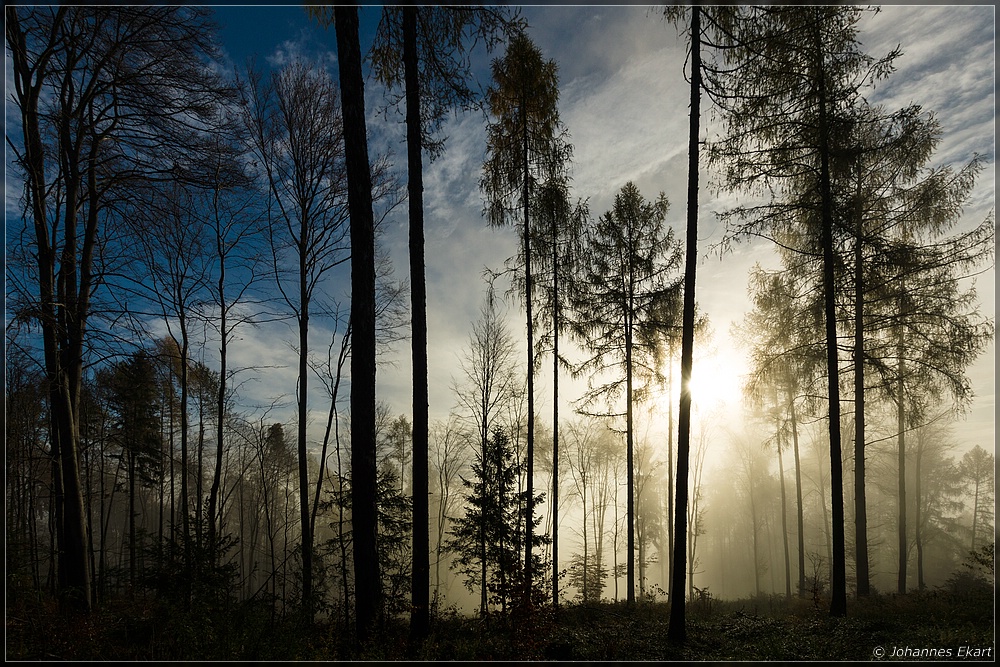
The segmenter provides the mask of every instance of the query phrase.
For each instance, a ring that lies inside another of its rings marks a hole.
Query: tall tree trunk
[[[409,222],[409,252],[411,287],[413,406],[412,534],[411,635],[418,640],[427,636],[429,621],[429,495],[428,462],[429,454],[427,329],[424,242],[421,121],[417,42],[417,6],[405,6],[403,10],[403,53],[405,76]]]
[[[202,546],[203,524],[203,466],[205,435],[205,426],[204,409],[205,405],[204,384],[204,375],[198,379],[198,423],[199,427],[198,438],[196,477],[195,483],[196,487],[195,497],[196,537],[196,544],[200,552]]]
[[[858,597],[866,597],[870,594],[865,475],[865,404],[864,381],[864,287],[863,276],[862,215],[858,212],[854,258],[854,400],[855,433],[854,454],[855,463],[854,474],[855,496],[855,551],[857,588],[856,593]]]
[[[626,506],[627,528],[626,532],[627,550],[626,577],[626,601],[628,605],[635,605],[635,558],[636,554],[635,535],[635,498],[634,465],[633,403],[632,370],[632,325],[630,315],[634,312],[630,306],[628,310],[625,326],[626,346],[626,489],[627,499]]]
[[[129,537],[129,579],[130,595],[132,595],[136,584],[136,552],[135,543],[136,539],[135,518],[135,479],[136,471],[135,452],[130,450],[127,454],[127,467],[129,496],[128,503],[128,507],[129,513],[127,525]]]
[[[755,495],[753,487],[754,481],[748,472],[750,491],[749,496],[752,531],[752,549],[754,573],[754,578],[755,596],[759,597],[761,592],[760,585],[760,573],[761,573],[759,553],[759,523],[756,510]]]
[[[346,477],[344,473],[339,430],[339,414],[335,421],[335,445],[336,447],[339,495],[338,510],[338,543],[340,554],[340,572],[343,596],[342,600],[345,626],[350,624],[350,598],[348,560],[347,551],[345,505],[346,501],[345,482]]]
[[[834,216],[830,169],[830,138],[828,102],[826,92],[826,75],[819,24],[814,27],[815,51],[818,62],[816,66],[818,103],[820,155],[821,233],[823,280],[823,290],[827,364],[831,474],[833,553],[830,615],[837,617],[846,615],[846,571],[844,514],[839,373],[837,338],[834,242],[833,236]]]
[[[681,383],[678,422],[678,440],[674,540],[674,548],[671,566],[673,570],[670,591],[670,614],[667,638],[674,643],[683,644],[686,638],[684,586],[685,582],[686,517],[688,501],[688,477],[690,442],[691,402],[690,380],[691,381],[695,316],[695,291],[697,250],[700,108],[701,68],[701,48],[700,7],[691,7],[691,62],[689,147],[685,268],[682,324]]]
[[[559,287],[558,227],[555,214],[552,214],[552,225],[553,301],[552,305],[553,311],[553,449],[552,496],[550,501],[552,522],[552,593],[553,607],[557,609],[559,605],[559,572],[558,539],[559,517],[558,509],[559,491],[559,341],[560,310]],[[584,531],[586,531],[586,516],[584,512]],[[584,580],[586,583],[586,566],[584,572]],[[586,538],[584,556],[586,560]]]
[[[923,591],[925,588],[923,564],[922,506],[921,471],[922,456],[924,445],[923,438],[918,436],[915,466],[915,541],[917,560],[917,568],[918,590]]]
[[[351,395],[352,445],[352,503],[356,597],[356,619],[358,638],[364,641],[370,638],[379,623],[379,613],[382,607],[377,544],[376,463],[375,440],[375,273],[374,226],[365,116],[364,85],[361,66],[357,7],[336,6],[334,10],[343,112],[350,220],[352,291],[351,313],[352,325]]]
[[[532,574],[532,555],[534,504],[533,482],[534,466],[534,366],[532,296],[533,288],[532,279],[529,216],[530,186],[529,155],[529,142],[525,99],[526,95],[522,95],[521,113],[522,117],[522,152],[523,200],[524,204],[523,217],[523,249],[525,257],[525,293],[527,336],[527,444],[526,501],[524,525],[524,543],[525,547],[523,604],[531,606]]]
[[[781,518],[782,538],[784,554],[785,576],[785,591],[786,599],[790,600],[792,596],[791,590],[790,559],[787,524],[787,506],[786,497],[785,478],[782,453],[782,444],[779,438],[777,449],[778,453],[781,505]]]
[[[905,351],[902,324],[899,328],[898,350],[897,411],[898,447],[897,453],[898,469],[898,569],[897,590],[899,594],[904,594],[906,590],[907,568],[906,511],[905,456],[905,403],[904,384],[905,364],[904,357]],[[904,288],[901,281],[900,289]]]
[[[975,552],[976,546],[976,541],[977,523],[979,511],[980,485],[980,480],[978,475],[975,480],[974,498],[971,531],[971,541],[970,550]]]
[[[805,573],[804,524],[804,518],[802,496],[802,486],[797,419],[794,402],[794,397],[789,387],[790,422],[793,441],[793,447],[795,467],[796,499],[797,526],[798,570],[799,581],[798,586],[798,594],[800,598],[805,596]]]
[[[217,537],[222,528],[218,509],[224,451],[224,421],[227,381],[227,363],[228,341],[227,319],[228,309],[225,300],[226,261],[225,243],[220,233],[217,237],[217,253],[220,260],[218,286],[220,301],[220,369],[218,393],[216,398],[217,418],[216,439],[216,458],[209,500],[208,535],[210,553],[213,561],[217,555]]]
[[[182,513],[182,537],[185,571],[190,574],[186,577],[188,592],[187,600],[190,604],[190,582],[193,565],[190,536],[189,485],[188,481],[189,461],[189,423],[188,409],[189,387],[189,345],[186,318],[183,312],[179,318],[179,323],[182,340],[180,347],[180,377],[181,393],[180,410],[181,462],[180,466],[181,494],[179,505]]]
[[[311,622],[313,615],[312,568],[312,549],[313,545],[310,516],[308,461],[307,434],[309,368],[308,364],[309,296],[307,268],[308,254],[306,226],[309,222],[304,220],[299,243],[299,342],[297,447],[299,510],[301,531],[302,587],[302,610],[307,622]]]
[[[82,370],[83,339],[89,309],[90,259],[96,237],[97,211],[91,202],[83,242],[83,253],[78,264],[76,235],[80,180],[78,155],[67,155],[73,145],[68,128],[70,120],[67,116],[60,123],[59,147],[63,164],[69,166],[62,225],[66,237],[57,274],[57,252],[50,238],[47,207],[49,185],[45,179],[45,156],[40,125],[39,102],[42,89],[50,72],[49,61],[55,52],[52,48],[29,56],[26,37],[15,7],[5,7],[5,26],[11,58],[14,95],[21,113],[21,129],[24,140],[23,163],[38,273],[40,318],[46,376],[49,388],[55,534],[54,548],[58,551],[58,585],[61,606],[86,612],[91,610],[91,580],[88,562],[89,544],[80,473],[78,403]],[[59,8],[52,19],[54,27],[63,23],[67,9]]]
[[[668,547],[666,556],[667,572],[666,587],[670,590],[673,577],[674,522],[673,518],[674,494],[674,429],[673,388],[673,359],[674,349],[672,340],[667,343],[668,347],[668,381],[667,385],[668,421],[667,466],[667,530]]]

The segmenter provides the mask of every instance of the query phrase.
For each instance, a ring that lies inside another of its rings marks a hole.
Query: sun
[[[728,350],[714,350],[704,356],[695,358],[693,362],[691,383],[692,409],[696,412],[704,415],[717,412],[728,413],[736,410],[742,401],[742,392],[741,387],[746,369],[746,361],[740,355]]]

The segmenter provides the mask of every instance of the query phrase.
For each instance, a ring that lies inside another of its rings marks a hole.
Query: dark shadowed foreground
[[[662,602],[641,602],[631,609],[622,602],[564,606],[556,617],[549,606],[529,617],[495,617],[486,622],[444,611],[433,615],[429,639],[420,647],[409,646],[403,620],[365,648],[351,647],[349,631],[320,622],[309,626],[288,619],[272,624],[267,607],[239,606],[185,612],[180,606],[141,600],[108,605],[86,618],[67,624],[56,610],[24,602],[7,612],[7,660],[368,660],[843,660],[912,659],[916,651],[935,651],[933,659],[994,659],[994,589],[991,581],[957,572],[941,589],[902,596],[876,594],[864,601],[850,601],[847,618],[831,618],[826,600],[787,600],[782,596],[763,596],[734,601],[707,600],[689,603],[687,642],[683,649],[667,643],[668,605]]]

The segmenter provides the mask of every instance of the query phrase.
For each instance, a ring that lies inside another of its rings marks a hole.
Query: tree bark
[[[827,364],[831,474],[833,553],[830,615],[837,617],[846,615],[846,572],[842,458],[839,371],[837,340],[835,267],[833,230],[834,224],[830,169],[830,145],[829,114],[820,27],[817,23],[815,30],[816,66],[818,105],[820,170],[822,271]]]
[[[673,569],[670,593],[671,608],[668,629],[668,638],[672,643],[683,644],[686,638],[684,589],[686,564],[686,517],[688,502],[688,477],[690,442],[691,400],[690,384],[692,368],[695,315],[695,293],[697,248],[700,110],[701,66],[701,48],[700,7],[691,7],[691,72],[690,93],[691,105],[689,121],[687,216],[685,265],[682,325],[681,386],[678,420],[678,439],[674,541],[674,549],[671,565]]]
[[[427,636],[429,622],[429,495],[428,464],[429,450],[427,329],[424,242],[421,121],[417,42],[417,6],[405,6],[403,10],[403,55],[405,74],[409,225],[409,253],[411,284],[412,360],[413,386],[413,421],[412,438],[413,452],[412,491],[413,495],[412,532],[411,635],[418,640]]]
[[[359,40],[357,7],[336,6],[334,10],[343,112],[350,220],[352,290],[351,312],[352,326],[351,394],[352,502],[356,596],[357,635],[361,641],[369,640],[378,625],[381,606],[381,587],[377,548],[376,460],[375,445],[375,275],[374,226],[365,116],[364,86]]]

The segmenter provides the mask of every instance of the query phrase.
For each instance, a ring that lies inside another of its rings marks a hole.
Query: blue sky
[[[524,7],[530,35],[546,57],[556,61],[560,75],[560,113],[574,146],[573,197],[589,198],[592,216],[603,214],[624,182],[634,181],[648,200],[663,190],[672,204],[666,221],[680,232],[684,218],[686,177],[687,91],[683,76],[686,46],[676,29],[643,6],[549,6]],[[991,6],[888,6],[862,23],[861,41],[875,55],[901,45],[903,52],[894,74],[872,94],[872,100],[896,107],[915,102],[937,113],[945,133],[934,162],[961,164],[978,151],[987,162],[961,224],[978,225],[995,204],[995,8]],[[498,269],[515,253],[516,240],[510,231],[488,229],[483,220],[478,181],[485,145],[483,115],[471,113],[451,117],[445,126],[446,152],[432,164],[425,164],[431,419],[444,419],[455,403],[451,388],[458,357],[484,296],[483,267]],[[711,174],[702,173],[698,300],[712,321],[718,353],[696,362],[696,370],[734,386],[744,363],[729,339],[730,324],[741,319],[748,307],[745,277],[754,263],[777,266],[772,249],[763,243],[743,244],[722,258],[710,248],[722,238],[715,214],[734,203],[711,187]],[[215,11],[229,68],[241,68],[252,55],[261,66],[297,57],[319,60],[335,70],[335,35],[310,21],[300,6],[217,6]],[[274,324],[243,332],[231,351],[231,364],[257,365],[262,357],[275,359],[265,381],[244,386],[246,400],[266,404],[275,394],[295,395],[294,334],[287,325]],[[978,399],[955,433],[962,449],[977,444],[991,449],[994,442],[994,349],[993,345],[969,370]],[[378,373],[378,393],[396,412],[410,413],[409,343],[402,343]],[[374,108],[383,102],[383,91],[368,78],[369,143],[373,152],[392,150],[404,178],[402,125],[376,118]],[[405,207],[387,221],[386,241],[399,277],[407,276]],[[995,317],[995,273],[991,270],[976,281],[983,312]],[[369,47],[380,8],[361,8],[362,49]],[[508,310],[513,338],[524,346],[524,325],[519,302],[511,301]],[[548,372],[538,380],[538,412],[551,414]],[[316,432],[321,431],[326,409],[317,386],[311,411]],[[312,347],[324,350],[330,334],[321,321],[314,323]],[[489,57],[480,51],[475,60],[478,72],[488,72]],[[712,134],[711,114],[706,110],[702,137]],[[574,389],[563,387],[562,396],[573,399]],[[568,415],[572,406],[566,399],[560,413]],[[347,284],[329,286],[347,293]]]
[[[643,6],[533,6],[522,9],[535,42],[560,68],[560,113],[574,144],[574,197],[589,198],[594,217],[606,211],[616,191],[631,179],[650,200],[662,189],[672,204],[667,222],[681,229],[685,207],[687,92],[682,72],[686,46],[675,29]],[[934,162],[959,164],[978,151],[987,163],[962,224],[970,226],[981,222],[995,202],[994,57],[994,10],[993,6],[911,7],[888,6],[862,23],[861,41],[872,54],[882,54],[899,44],[903,51],[895,73],[873,93],[872,99],[895,107],[915,102],[936,111],[945,133]],[[431,418],[444,418],[453,406],[452,375],[483,297],[482,268],[498,269],[515,251],[515,240],[509,232],[488,229],[482,220],[478,181],[485,141],[481,113],[454,116],[446,125],[447,151],[434,163],[425,166]],[[743,362],[727,336],[732,322],[740,320],[747,307],[746,273],[755,263],[776,266],[772,249],[763,243],[744,244],[722,258],[710,249],[722,236],[714,214],[733,202],[710,187],[710,174],[702,173],[698,302],[712,320],[718,354],[703,362],[706,372],[728,375],[734,384]],[[224,47],[233,64],[242,64],[250,54],[270,63],[294,55],[335,62],[335,35],[311,23],[299,7],[218,7]],[[992,445],[994,430],[994,356],[992,348],[969,370],[978,399],[957,433],[962,446]],[[379,394],[397,412],[409,413],[409,348],[405,342],[378,372]],[[373,107],[382,102],[382,92],[369,77],[367,85],[372,151],[391,146],[402,161],[402,128],[373,118]],[[390,219],[387,240],[400,277],[407,274],[405,209]],[[995,315],[994,273],[980,276],[977,285],[984,313]],[[363,50],[369,45],[379,8],[361,8]],[[518,302],[511,301],[508,309],[513,337],[523,345],[523,316]],[[548,376],[543,372],[538,385],[539,412],[551,411]],[[277,375],[294,392],[294,364],[289,356],[287,373]],[[275,345],[247,339],[250,356]],[[710,114],[705,114],[703,138],[713,131]],[[475,62],[484,73],[489,60],[482,52]],[[325,408],[316,405],[317,420]],[[560,410],[569,415],[568,401]]]
[[[682,72],[686,46],[675,29],[643,6],[533,6],[522,9],[535,42],[560,68],[560,113],[574,143],[574,197],[589,198],[593,216],[605,212],[618,188],[631,179],[650,200],[662,189],[672,204],[667,223],[681,229],[685,206],[687,94]],[[916,102],[936,111],[945,131],[934,163],[963,162],[978,150],[988,162],[962,224],[973,225],[982,221],[994,201],[994,10],[992,6],[891,7],[863,21],[860,40],[871,53],[881,54],[900,44],[903,51],[896,73],[873,93],[876,100],[896,107]],[[483,296],[482,268],[498,268],[514,253],[516,240],[507,232],[488,229],[482,220],[478,178],[485,144],[481,114],[463,114],[446,123],[446,154],[425,167],[431,418],[444,418],[453,406],[452,375]],[[733,384],[743,363],[728,337],[731,322],[740,320],[747,308],[746,275],[755,262],[775,266],[772,249],[761,243],[743,244],[724,257],[710,251],[723,232],[714,215],[732,202],[710,188],[710,174],[703,174],[697,299],[712,321],[719,355],[703,361],[707,373],[728,374]],[[255,53],[259,62],[294,55],[334,61],[335,35],[310,23],[301,7],[217,7],[225,50],[235,65]],[[963,445],[993,443],[994,357],[992,348],[969,370],[978,397],[966,421],[956,430]],[[398,412],[409,413],[409,349],[405,342],[379,371],[379,395]],[[406,276],[406,217],[402,208],[389,223],[387,238],[399,275]],[[402,159],[402,129],[374,119],[369,129],[372,151],[391,146]],[[984,312],[995,315],[993,271],[977,282]],[[379,8],[361,8],[362,49],[368,46]],[[523,344],[523,317],[519,303],[513,300],[508,309],[514,339]],[[543,415],[551,411],[548,377],[539,377],[538,409]],[[368,78],[368,109],[381,102],[382,91]],[[294,392],[294,364],[288,358],[288,392]],[[489,59],[481,52],[476,63],[485,72]],[[713,130],[707,112],[703,137]],[[252,341],[246,341],[251,353],[260,351]],[[569,415],[569,402],[560,408]]]

